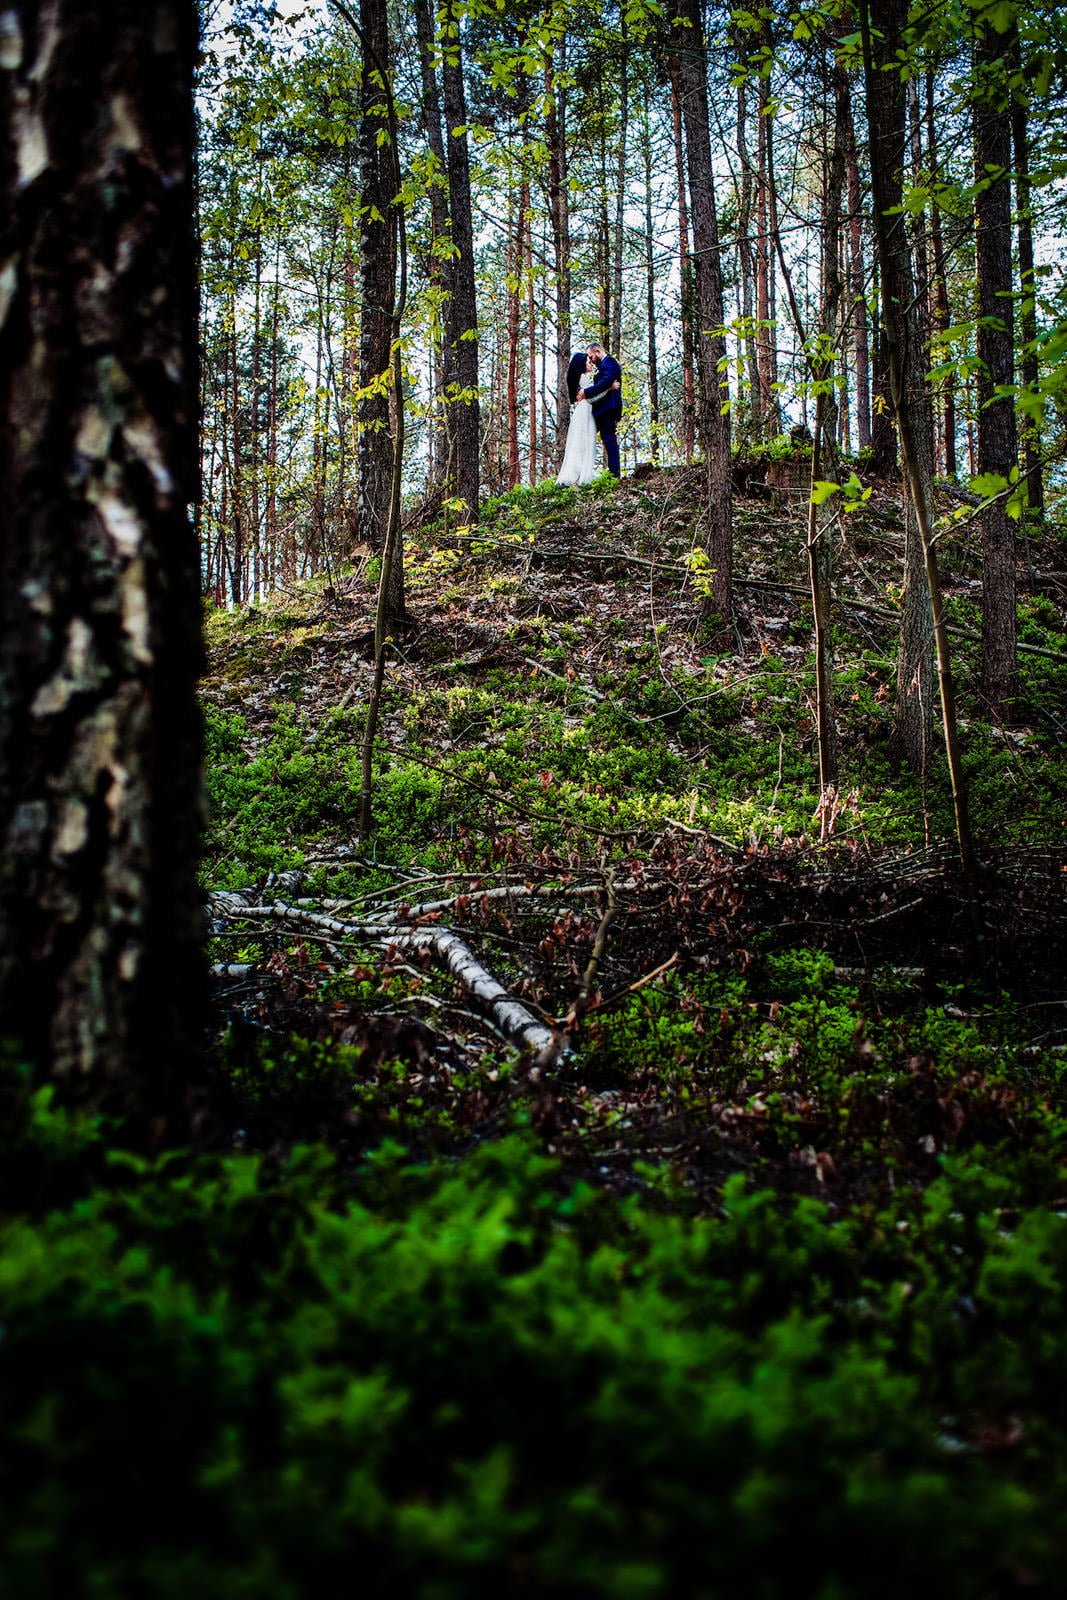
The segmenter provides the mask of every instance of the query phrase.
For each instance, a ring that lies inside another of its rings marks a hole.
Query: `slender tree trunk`
[[[542,419],[541,438],[540,477],[545,480],[554,473],[553,461],[555,442],[554,426],[550,419],[554,416],[554,398],[550,399],[548,391],[549,357],[549,336],[550,320],[547,299],[543,294],[540,323],[540,375],[539,389]],[[540,242],[542,259],[547,259],[548,249],[548,239],[543,234]]]
[[[261,378],[261,306],[262,284],[262,236],[257,232],[255,260],[251,370],[251,397],[249,439],[250,522],[252,565],[252,604],[259,604],[262,579],[262,551],[259,413]]]
[[[570,418],[570,402],[566,379],[572,344],[570,255],[570,229],[565,98],[555,87],[553,58],[549,56],[545,73],[545,92],[548,103],[546,134],[549,156],[549,207],[552,224],[556,309],[556,443],[557,461],[562,458]],[[565,38],[560,45],[561,52],[565,47]]]
[[[898,72],[909,0],[859,0],[870,138],[873,212],[881,270],[883,312],[890,362],[890,376],[910,514],[906,537],[905,573],[898,680],[897,727],[907,754],[918,769],[926,772],[930,690],[929,643],[931,632],[936,646],[944,741],[952,791],[957,838],[964,872],[973,876],[976,867],[956,720],[955,695],[936,557],[932,484],[932,410],[926,384],[907,233],[902,214],[902,177],[904,161],[905,105]],[[925,615],[916,602],[916,546],[927,588]],[[878,30],[876,52],[872,38],[872,21]]]
[[[623,297],[624,213],[627,190],[627,154],[629,111],[628,46],[625,9],[623,9],[620,24],[619,115],[620,119],[618,145],[616,186],[616,206],[611,268],[613,284],[611,323],[608,335],[609,349],[618,357],[621,353]]]
[[[912,243],[912,254],[915,282],[917,320],[923,342],[923,357],[928,369],[932,364],[930,359],[931,315],[930,249],[925,208],[920,208],[911,219]],[[924,164],[922,144],[922,130],[917,87],[914,77],[910,77],[906,86],[910,167],[909,182],[914,185],[928,184],[931,177]]]
[[[523,193],[525,200],[525,252],[528,334],[529,419],[529,481],[531,486],[537,482],[538,460],[537,336],[537,325],[532,233],[533,221],[530,209],[530,191],[528,182],[523,183]]]
[[[835,719],[834,654],[832,623],[832,517],[815,504],[814,485],[824,476],[823,461],[834,459],[837,416],[837,402],[834,384],[843,284],[840,268],[840,198],[844,191],[845,163],[845,120],[849,91],[841,74],[824,61],[824,105],[834,96],[833,135],[827,140],[824,120],[820,345],[811,363],[816,392],[807,537],[807,548],[814,628],[817,728],[821,796],[825,805],[829,788],[838,782],[838,743]]]
[[[869,329],[867,309],[867,291],[862,228],[862,197],[856,148],[855,125],[851,109],[851,98],[846,98],[845,151],[849,214],[849,253],[852,308],[852,331],[855,357],[854,370],[854,391],[857,427],[857,443],[860,450],[868,449],[872,443]]]
[[[932,201],[930,225],[933,266],[933,293],[932,322],[935,336],[943,336],[951,324],[941,209],[935,195]],[[946,476],[954,478],[957,471],[955,382],[950,376],[940,386],[942,466]],[[934,76],[933,72],[926,74],[926,113],[927,137],[932,181],[936,184],[940,178],[940,163],[934,107]]]
[[[975,240],[978,293],[978,473],[1007,477],[1018,461],[1014,401],[998,392],[1013,382],[1013,298],[1011,204],[1011,122],[1002,62],[1003,39],[988,22],[976,41],[976,62],[983,91],[974,106],[975,206]],[[1016,686],[1016,613],[1014,528],[1006,512],[1003,496],[981,512],[983,560],[982,691],[992,713],[999,718],[1009,717]]]
[[[717,615],[719,636],[727,640],[733,619],[732,596],[732,471],[730,453],[729,391],[726,385],[722,283],[709,126],[709,104],[701,0],[676,0],[678,16],[688,23],[686,47],[679,64],[694,239],[696,300],[698,312],[697,359],[700,435],[705,464],[707,550],[711,565],[711,611]]]
[[[774,198],[770,192],[773,164],[773,121],[769,110],[770,88],[770,55],[758,80],[757,180],[756,201],[757,232],[756,239],[756,290],[758,401],[759,424],[764,438],[780,434],[782,425],[777,393],[776,306],[774,250],[770,219]],[[771,20],[764,16],[759,39],[764,50],[772,50]]]
[[[694,357],[692,323],[693,277],[690,250],[684,139],[681,106],[680,68],[679,57],[672,53],[669,63],[678,202],[679,260],[681,287],[681,332],[682,354],[681,393],[681,435],[684,462],[689,465],[693,460],[695,407],[694,392]]]
[[[1025,387],[1035,392],[1039,379],[1039,367],[1037,347],[1036,289],[1027,106],[1020,90],[1016,90],[1011,103],[1012,150],[1014,158],[1019,280],[1020,379]],[[1022,422],[1021,439],[1028,512],[1031,520],[1041,520],[1046,509],[1040,447],[1040,431],[1034,419],[1027,417]],[[1019,60],[1018,31],[1012,30],[1009,59],[1014,68]]]
[[[434,174],[429,191],[431,230],[430,253],[430,280],[444,306],[450,303],[453,292],[453,273],[448,253],[450,247],[445,145],[441,126],[441,102],[434,58],[434,25],[430,0],[414,0],[420,71],[420,103],[424,137],[434,164]],[[435,485],[445,482],[450,472],[451,449],[449,428],[450,408],[445,398],[456,382],[454,344],[445,332],[438,340],[438,384],[435,392],[436,414],[431,426],[434,431],[434,468],[430,482]],[[434,320],[437,327],[441,326],[441,305]]]
[[[242,440],[240,422],[240,385],[236,299],[235,293],[231,299],[230,386],[229,400],[231,451],[231,509],[233,532],[233,602],[236,607],[242,605],[246,597],[246,546],[244,476],[242,456]]]
[[[205,992],[197,866],[201,820],[201,730],[194,689],[200,664],[198,557],[187,508],[198,499],[196,282],[192,184],[194,9],[178,0],[116,0],[102,11],[71,0],[8,12],[3,69],[3,257],[9,263],[0,312],[0,359],[6,378],[0,409],[0,561],[0,875],[0,1033],[21,1060],[77,1098],[175,1121],[202,1046]]]
[[[650,419],[650,452],[652,461],[658,464],[660,457],[660,427],[658,362],[653,217],[652,164],[652,133],[649,97],[646,89],[641,130],[641,139],[644,168],[646,307],[648,343],[647,351],[649,415]]]
[[[267,468],[267,496],[265,542],[269,553],[272,583],[280,569],[280,552],[278,546],[278,403],[280,312],[280,275],[281,237],[279,233],[275,253],[271,323],[271,368],[268,413]]]
[[[312,575],[316,572],[315,557],[316,547],[322,552],[325,565],[325,475],[323,425],[322,420],[323,354],[325,334],[323,320],[320,315],[316,320],[315,379],[312,418],[311,509],[311,526],[305,554],[305,570]],[[366,527],[366,519],[361,505],[361,526]]]
[[[386,0],[359,0],[363,48],[359,141],[361,306],[358,419],[359,434],[358,503],[361,537],[374,549],[384,553],[389,516],[394,452],[390,398],[392,371],[391,345],[396,293],[395,209],[397,202],[393,154],[389,140],[386,85],[382,78],[391,61]],[[393,588],[386,600],[389,624],[398,625],[404,614],[403,562],[392,564]]]
[[[447,162],[452,238],[455,249],[450,324],[446,337],[452,338],[458,394],[451,408],[452,482],[456,496],[465,503],[467,518],[475,522],[478,516],[480,460],[478,325],[476,301],[473,225],[467,131],[467,116],[462,57],[462,26],[453,0],[445,0],[443,15],[448,34],[443,67],[444,106],[447,131]]]
[[[738,219],[738,250],[741,316],[743,331],[744,368],[748,391],[747,405],[740,409],[749,436],[757,437],[760,430],[760,378],[754,322],[755,312],[755,254],[752,236],[754,209],[755,176],[747,137],[747,81],[742,75],[737,88],[736,128],[740,173]],[[739,35],[735,42],[739,66],[744,70],[746,62]]]
[[[896,54],[902,42],[907,0],[875,0],[869,15],[878,32],[867,89],[875,231],[879,250],[882,322],[892,408],[899,431],[902,425],[901,407],[906,407],[914,444],[914,474],[906,469],[903,487],[906,510],[904,580],[895,720],[898,739],[911,765],[920,773],[928,771],[933,707],[933,636],[920,523],[924,515],[933,526],[932,483],[932,413],[925,377],[924,349],[909,235],[902,206],[907,139],[907,106]]]
[[[505,408],[507,439],[507,488],[512,489],[518,485],[520,478],[518,375],[520,328],[520,293],[522,272],[524,208],[520,197],[517,215],[510,216],[506,247],[507,365]],[[513,188],[509,185],[509,208],[513,207]]]
[[[202,434],[210,440],[206,477],[194,527],[200,552],[201,592],[208,597],[211,593],[211,576],[219,535],[216,484],[221,472],[219,448],[219,422],[217,408],[212,404],[216,378],[210,368],[209,360],[202,364],[200,408]],[[211,331],[205,322],[201,336],[202,346],[206,352],[212,349]]]
[[[598,327],[597,336],[602,343],[610,346],[611,340],[613,275],[611,256],[612,233],[609,212],[608,137],[603,79],[598,82],[600,109],[600,135],[598,143],[599,166],[597,256]]]

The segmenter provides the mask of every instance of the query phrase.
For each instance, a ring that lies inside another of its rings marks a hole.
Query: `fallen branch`
[[[214,908],[226,917],[269,919],[293,927],[327,933],[336,938],[369,941],[383,948],[410,951],[424,950],[448,969],[485,1008],[498,1031],[518,1048],[532,1055],[537,1065],[547,1065],[559,1057],[563,1046],[559,1031],[538,1019],[526,1006],[511,997],[500,983],[481,963],[467,944],[450,929],[438,927],[405,928],[401,925],[373,920],[348,922],[279,902],[255,906],[238,893],[217,893],[210,898]]]

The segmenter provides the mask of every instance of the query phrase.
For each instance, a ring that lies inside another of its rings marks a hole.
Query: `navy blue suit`
[[[617,379],[621,382],[622,370],[617,360],[606,354],[600,361],[594,382],[585,389],[586,400],[592,407],[595,426],[602,439],[607,457],[608,468],[615,477],[620,477],[620,455],[616,430],[622,411],[621,389],[611,387]]]

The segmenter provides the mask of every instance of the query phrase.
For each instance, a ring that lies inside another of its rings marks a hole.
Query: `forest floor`
[[[941,1108],[922,1068],[936,1034],[973,1031],[971,1072],[1013,1035],[1026,1083],[1038,1083],[1044,1051],[1063,1044],[1065,715],[1066,587],[1053,537],[1027,552],[1040,578],[1019,605],[1023,656],[1017,719],[1007,730],[982,723],[973,695],[980,623],[980,563],[973,529],[961,525],[941,550],[958,666],[973,817],[989,871],[977,909],[956,870],[943,756],[935,747],[925,782],[901,765],[893,750],[894,645],[902,545],[899,503],[885,491],[835,527],[837,698],[842,780],[835,802],[819,811],[803,493],[760,489],[736,503],[738,621],[732,649],[711,652],[691,556],[698,474],[677,469],[578,492],[547,485],[490,502],[476,537],[431,526],[409,532],[408,620],[391,663],[374,774],[375,835],[358,838],[361,730],[370,683],[375,561],[288,591],[257,611],[212,616],[206,697],[215,824],[207,876],[213,889],[220,1009],[255,1143],[326,1130],[350,1153],[389,1133],[418,1149],[455,1150],[527,1115],[551,1152],[616,1191],[633,1187],[637,1166],[658,1161],[712,1204],[724,1174],[739,1170],[840,1205],[930,1176],[967,1119],[955,1091]],[[848,1119],[816,1089],[819,1056],[845,1044],[854,1055],[846,1093],[889,1095],[882,1138],[855,1141]],[[313,1039],[321,1094],[297,1071],[256,1083],[260,1029]],[[442,957],[445,933],[522,1008],[518,1020],[482,1005]],[[533,1065],[506,1048],[539,1025],[556,1037]],[[343,1065],[321,1065],[338,1043]]]
[[[822,1600],[1067,1595],[1067,858],[1062,541],[1031,540],[1017,717],[1007,730],[988,725],[974,696],[981,579],[974,530],[962,524],[942,541],[982,884],[975,895],[957,870],[941,753],[923,778],[901,767],[891,737],[902,533],[893,494],[879,491],[835,531],[840,794],[819,806],[801,492],[740,496],[737,505],[738,630],[729,650],[711,646],[691,558],[698,477],[679,469],[575,492],[548,485],[490,502],[476,534],[414,520],[408,531],[408,620],[390,660],[372,783],[374,833],[358,834],[376,566],[370,557],[238,613],[209,615],[205,691],[211,824],[204,875],[211,911],[215,1006],[210,1078],[194,1103],[194,1149],[153,1158],[98,1117],[74,1115],[0,1076],[0,1400],[11,1448],[0,1460],[0,1573],[6,1594],[271,1600],[365,1592],[437,1600],[491,1595]]]

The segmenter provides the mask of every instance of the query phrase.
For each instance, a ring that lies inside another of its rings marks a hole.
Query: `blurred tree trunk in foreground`
[[[194,687],[200,662],[197,555],[188,509],[197,496],[192,76],[196,39],[194,7],[186,0],[118,0],[101,11],[74,0],[28,1],[7,12],[0,71],[3,84],[3,258],[9,265],[0,302],[0,362],[8,377],[0,415],[0,461],[5,487],[0,516],[0,831],[3,858],[0,915],[0,1031],[6,1044],[77,1098],[155,1114],[174,1106],[201,1040],[204,988],[196,869],[201,825],[200,730]]]

